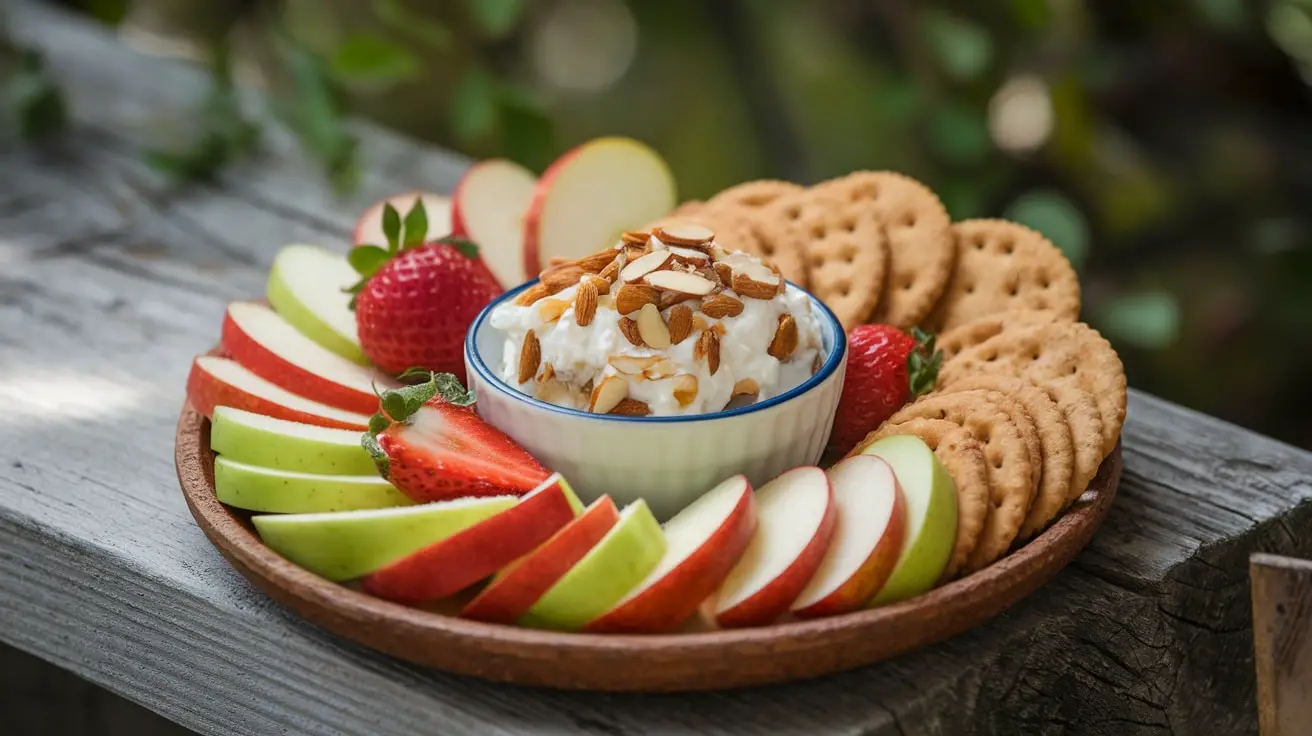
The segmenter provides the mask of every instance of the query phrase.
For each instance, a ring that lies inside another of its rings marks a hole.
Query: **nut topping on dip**
[[[544,270],[540,283],[492,311],[490,324],[506,336],[500,377],[520,390],[550,403],[582,410],[638,416],[669,416],[711,413],[780,395],[806,381],[821,363],[819,327],[807,295],[787,288],[778,272],[750,254],[724,249],[710,230],[699,226],[668,226],[650,233],[627,232],[613,248]]]

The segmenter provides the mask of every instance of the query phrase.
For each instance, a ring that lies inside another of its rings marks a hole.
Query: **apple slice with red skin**
[[[548,590],[603,538],[620,519],[618,509],[610,496],[602,496],[540,546],[502,570],[490,582],[461,612],[463,617],[492,623],[513,624]]]
[[[207,417],[211,417],[216,406],[227,406],[281,419],[326,427],[364,430],[368,425],[370,416],[336,408],[292,393],[260,377],[234,360],[213,356],[198,356],[194,361],[187,383],[187,399],[197,411]]]
[[[390,203],[402,217],[412,208],[417,197],[422,199],[428,222],[427,232],[424,240],[433,240],[452,233],[452,202],[447,197],[430,192],[416,191],[408,191],[378,202],[366,209],[357,221],[353,229],[352,238],[352,245],[372,244],[386,248],[387,243],[382,224],[385,205]]]
[[[711,609],[716,623],[723,628],[768,625],[785,612],[809,582],[825,557],[837,522],[837,506],[828,476],[818,467],[804,466],[789,470],[767,483],[755,493],[758,521],[757,530],[744,553],[719,589]]]
[[[581,507],[575,495],[561,475],[556,473],[524,496],[513,506],[454,535],[415,552],[364,577],[361,582],[363,590],[378,597],[402,603],[413,604],[446,597],[471,586],[528,553],[574,520]]]
[[[750,482],[741,474],[728,479],[703,495],[663,525],[668,547],[657,568],[610,611],[589,624],[586,631],[642,633],[666,631],[675,628],[695,613],[698,607],[724,580],[752,540],[757,524],[755,501]]]
[[[609,137],[592,140],[570,150],[553,162],[540,179],[524,219],[524,270],[526,274],[539,274],[551,258],[578,259],[615,245],[623,231],[639,228],[667,214],[675,205],[675,186],[673,177],[665,161],[647,145],[629,138]]]
[[[253,373],[291,392],[322,403],[349,411],[370,414],[378,410],[378,399],[374,386],[380,391],[399,387],[399,383],[378,371],[355,363],[330,351],[302,334],[284,318],[264,305],[252,302],[234,302],[227,308],[221,332],[221,348],[224,354],[236,360]]]
[[[451,214],[452,234],[469,239],[480,246],[480,254],[500,283],[506,288],[518,285],[537,273],[527,274],[524,269],[523,239],[524,235],[523,219],[536,190],[538,179],[527,169],[507,159],[488,159],[475,164],[462,176],[453,193]]]
[[[906,513],[902,491],[889,463],[873,455],[857,455],[841,461],[828,470],[838,511],[837,525],[826,556],[807,586],[793,603],[792,612],[799,617],[808,618],[840,614],[861,609],[882,587],[897,564],[905,533]]]

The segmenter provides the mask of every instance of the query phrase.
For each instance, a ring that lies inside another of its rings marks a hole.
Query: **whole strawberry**
[[[844,385],[826,453],[827,458],[836,459],[845,456],[870,432],[877,428],[911,399],[932,389],[942,360],[942,353],[934,349],[934,337],[914,327],[910,334],[890,325],[875,324],[856,326],[848,334],[848,358]]]
[[[422,242],[428,227],[422,201],[418,199],[402,223],[399,213],[389,204],[384,207],[383,227],[389,246],[359,245],[349,255],[350,262],[363,277],[352,289],[357,328],[362,350],[373,363],[386,372],[397,374],[412,368],[451,373],[464,380],[463,342],[468,328],[482,308],[503,290],[485,263],[478,256],[476,247],[467,241],[449,237],[430,242]]]

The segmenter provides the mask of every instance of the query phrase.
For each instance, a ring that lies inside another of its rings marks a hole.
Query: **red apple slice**
[[[528,169],[506,159],[490,159],[476,164],[465,173],[454,190],[452,209],[452,233],[469,239],[478,245],[483,258],[503,287],[514,287],[537,273],[525,273],[523,246],[524,230],[523,221],[539,181]]]
[[[906,517],[902,492],[892,469],[887,462],[873,455],[858,455],[846,459],[831,467],[828,472],[838,510],[838,521],[828,550],[816,573],[791,607],[798,617],[815,617],[839,614],[860,609],[880,590],[896,565],[904,538]]]
[[[573,520],[581,507],[575,495],[559,473],[552,475],[513,506],[456,534],[413,553],[362,578],[362,589],[377,597],[408,604],[414,604],[449,596],[474,584],[531,551]]]
[[[444,196],[428,192],[418,191],[409,191],[378,202],[368,208],[357,221],[352,234],[352,245],[371,244],[387,248],[387,242],[382,225],[384,205],[390,203],[402,217],[412,208],[417,198],[422,198],[428,222],[426,240],[435,239],[452,233],[452,201]]]
[[[593,140],[566,152],[551,165],[540,179],[524,221],[524,269],[527,274],[538,274],[552,257],[575,260],[614,245],[623,231],[636,229],[668,213],[675,204],[675,184],[667,164],[647,145],[632,139],[611,137]]]
[[[753,538],[757,524],[755,501],[750,484],[744,476],[739,475],[722,482],[669,520],[663,527],[667,542],[667,550],[656,569],[610,611],[586,626],[588,631],[645,633],[669,630],[684,622],[725,579]]]
[[[817,467],[805,466],[786,471],[756,492],[758,523],[757,530],[742,557],[721,586],[712,607],[715,622],[722,627],[742,627],[768,624],[787,611],[817,570],[827,551],[837,519],[836,506],[828,476]]]
[[[281,419],[326,427],[364,430],[370,421],[368,415],[346,411],[296,395],[260,377],[234,360],[211,356],[199,356],[194,361],[187,383],[187,396],[194,409],[210,418],[216,406],[227,406]]]
[[[260,377],[296,394],[347,411],[369,414],[378,411],[378,397],[373,391],[399,387],[399,383],[374,369],[362,366],[332,352],[302,334],[284,318],[264,305],[251,302],[235,302],[229,305],[222,327],[221,345],[223,352]]]
[[[610,496],[603,496],[595,501],[580,515],[534,550],[498,573],[483,591],[465,606],[461,615],[468,618],[494,623],[513,624],[604,537],[619,520],[619,511]]]

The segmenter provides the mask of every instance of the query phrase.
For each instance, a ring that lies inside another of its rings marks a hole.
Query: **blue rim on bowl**
[[[477,349],[477,336],[482,326],[496,307],[536,284],[539,279],[533,279],[503,294],[484,308],[468,329],[465,341],[466,361],[484,381],[498,390],[524,402],[549,411],[590,419],[616,422],[671,423],[702,421],[740,416],[763,410],[781,404],[806,392],[823,382],[836,371],[847,350],[847,338],[839,320],[825,304],[808,291],[788,281],[788,286],[806,294],[812,306],[822,316],[833,336],[833,345],[819,371],[798,386],[769,399],[741,408],[697,415],[633,417],[594,413],[552,404],[520,391],[509,385],[490,369]]]

